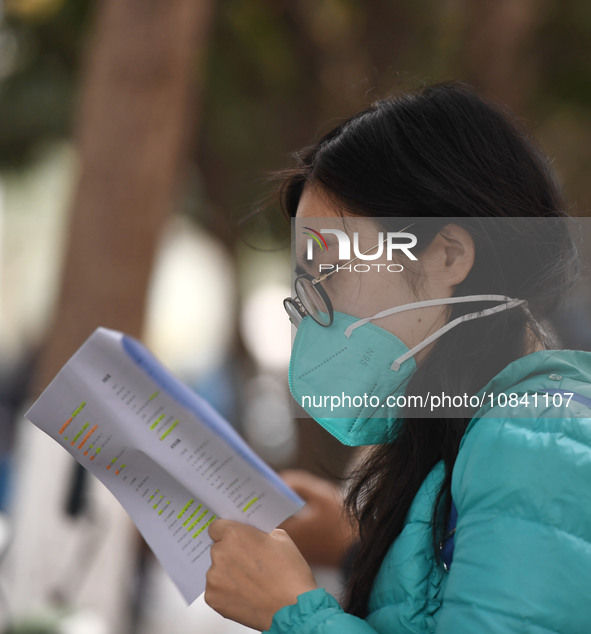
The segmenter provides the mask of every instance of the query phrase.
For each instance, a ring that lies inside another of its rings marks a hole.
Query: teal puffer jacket
[[[572,351],[544,351],[528,355],[510,364],[482,390],[494,395],[494,408],[486,404],[470,424],[462,441],[452,476],[452,494],[458,513],[453,564],[447,573],[434,557],[430,524],[433,505],[443,474],[443,464],[438,464],[424,481],[411,506],[404,529],[389,550],[374,583],[366,620],[345,613],[327,592],[321,588],[300,595],[296,604],[281,608],[274,616],[270,634],[473,634],[477,633],[590,634],[591,626],[591,410],[584,404],[549,394],[545,390],[562,389],[591,399],[591,353]],[[516,406],[499,407],[495,397],[500,393],[525,395]]]

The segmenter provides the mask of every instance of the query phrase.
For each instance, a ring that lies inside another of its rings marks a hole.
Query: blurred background
[[[591,3],[583,0],[283,0],[6,0],[0,3],[0,632],[85,634],[155,634],[164,631],[223,634],[247,631],[213,614],[200,599],[188,609],[138,537],[122,509],[101,486],[86,478],[65,453],[24,420],[21,414],[96,325],[114,328],[142,338],[161,360],[223,413],[274,468],[300,466],[325,476],[337,477],[350,456],[307,419],[291,419],[286,378],[291,332],[281,304],[290,289],[289,228],[275,204],[249,218],[252,211],[271,191],[268,175],[292,164],[291,153],[375,99],[440,80],[461,79],[508,106],[523,120],[553,160],[573,215],[589,216],[591,208]],[[566,328],[572,346],[589,348],[590,295],[582,288]]]

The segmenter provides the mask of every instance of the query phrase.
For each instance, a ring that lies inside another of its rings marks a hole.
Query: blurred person
[[[289,173],[282,191],[285,211],[311,228],[317,217],[359,229],[359,248],[372,247],[368,226],[378,231],[394,220],[401,235],[416,237],[415,261],[405,261],[405,275],[386,275],[379,271],[355,274],[335,269],[335,249],[326,249],[320,262],[335,274],[319,275],[299,251],[296,296],[285,303],[297,331],[290,360],[290,387],[295,399],[356,389],[380,396],[421,396],[433,390],[450,395],[495,395],[494,401],[444,411],[436,418],[393,404],[380,416],[366,404],[333,415],[312,399],[307,412],[344,444],[372,447],[353,475],[346,502],[355,526],[344,528],[338,493],[292,473],[288,478],[309,499],[309,507],[286,524],[295,539],[279,528],[268,534],[234,521],[216,520],[208,529],[213,542],[205,601],[222,615],[253,628],[277,634],[322,634],[524,632],[587,633],[591,619],[586,582],[591,562],[591,353],[557,349],[542,324],[562,301],[578,270],[577,254],[567,228],[565,208],[547,159],[506,113],[460,84],[448,83],[379,102],[341,124],[299,155],[300,165]],[[339,561],[354,540],[358,543],[342,606],[317,583],[298,543],[310,558]],[[549,221],[550,234],[533,220]],[[307,549],[311,538],[319,549]]]

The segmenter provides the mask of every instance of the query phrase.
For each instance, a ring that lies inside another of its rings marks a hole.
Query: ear
[[[466,277],[474,264],[475,252],[474,242],[469,232],[458,224],[448,224],[438,233],[424,253],[422,260],[424,269],[427,279],[444,286],[451,291],[456,285],[461,283]]]

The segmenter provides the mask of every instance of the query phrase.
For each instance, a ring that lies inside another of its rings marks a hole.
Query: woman
[[[566,227],[564,208],[547,161],[507,116],[460,85],[444,84],[393,100],[379,102],[335,129],[300,156],[300,166],[290,174],[283,191],[286,211],[312,233],[325,221],[359,236],[357,261],[379,252],[379,243],[370,244],[370,228],[382,229],[380,241],[393,224],[399,239],[416,239],[416,246],[391,254],[407,274],[385,276],[384,268],[354,275],[342,270],[319,281],[323,272],[336,271],[335,248],[311,262],[298,251],[301,271],[297,297],[286,306],[298,327],[290,367],[290,389],[301,405],[306,395],[340,394],[342,386],[377,395],[380,409],[388,396],[404,396],[385,410],[364,406],[332,412],[311,398],[306,401],[310,414],[344,443],[375,446],[351,485],[347,504],[358,524],[358,546],[343,607],[317,585],[305,560],[287,534],[278,529],[269,534],[223,519],[210,526],[213,549],[205,600],[223,615],[272,634],[324,634],[508,632],[588,632],[591,614],[585,583],[591,563],[591,354],[556,350],[542,325],[560,303],[577,270],[576,253]],[[436,409],[434,420],[427,404],[409,406],[408,397],[433,394],[469,397],[459,405]]]

